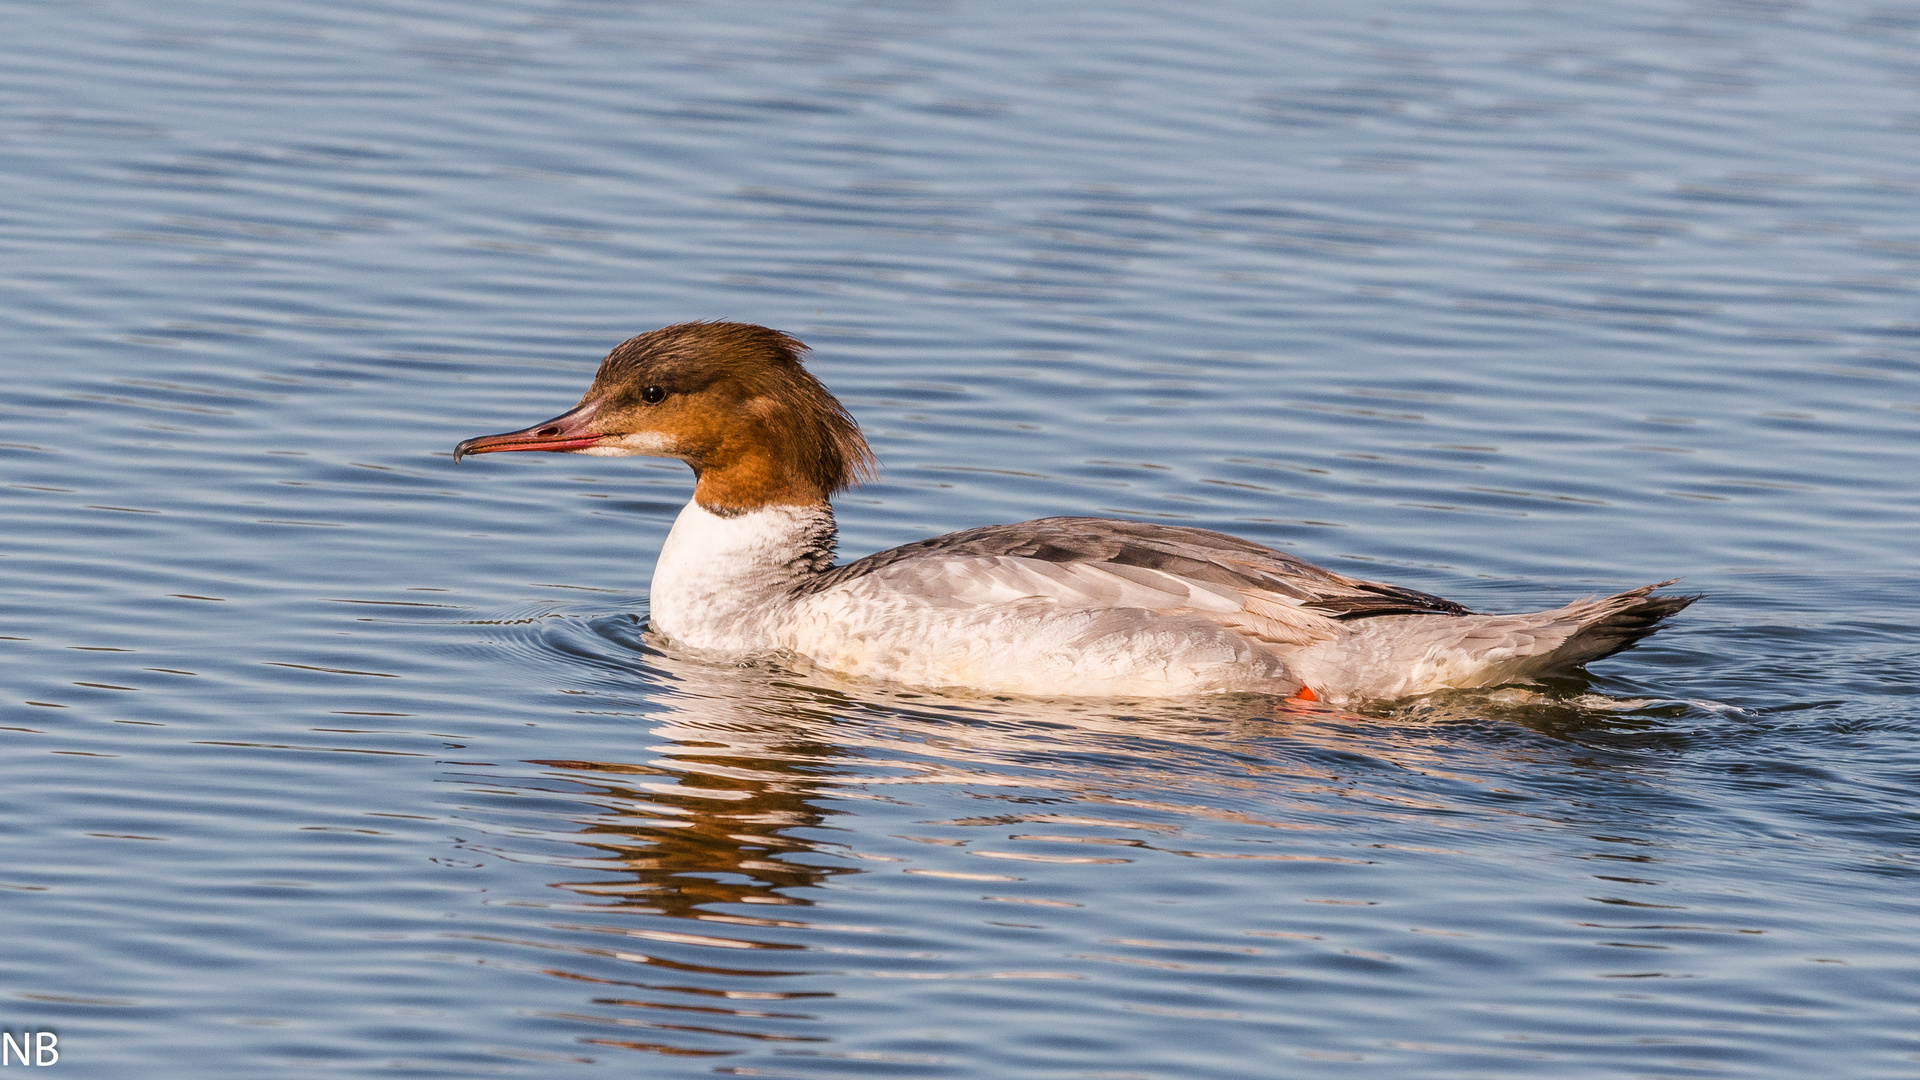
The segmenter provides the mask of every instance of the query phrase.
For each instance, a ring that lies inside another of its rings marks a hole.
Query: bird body
[[[834,566],[835,523],[829,497],[868,472],[872,458],[850,415],[799,363],[804,346],[779,332],[739,323],[689,323],[630,338],[610,353],[585,398],[569,413],[521,431],[466,440],[455,455],[522,450],[677,457],[692,466],[699,480],[661,550],[651,588],[651,630],[684,648],[717,657],[786,652],[849,675],[924,686],[1052,696],[1168,696],[1225,691],[1301,694],[1333,701],[1385,700],[1446,689],[1497,685],[1577,666],[1628,648],[1698,597],[1649,595],[1660,584],[1526,615],[1486,615],[1430,594],[1341,575],[1247,540],[1192,527],[1087,517],[1060,517],[953,532]]]

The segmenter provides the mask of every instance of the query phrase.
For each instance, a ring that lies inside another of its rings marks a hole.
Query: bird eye
[[[642,391],[641,396],[644,402],[648,404],[659,404],[667,395],[666,391],[660,386],[648,386]]]

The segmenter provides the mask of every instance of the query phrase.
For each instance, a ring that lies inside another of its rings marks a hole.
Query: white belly
[[[1042,600],[959,610],[899,598],[877,602],[838,592],[803,600],[794,607],[776,634],[779,645],[830,669],[862,677],[933,687],[959,687],[1036,696],[1169,696],[1228,690],[1290,690],[1284,666],[1241,636],[1205,620],[1171,617],[1136,608],[1066,609]]]

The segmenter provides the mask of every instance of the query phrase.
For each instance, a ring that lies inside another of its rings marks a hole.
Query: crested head
[[[692,467],[698,478],[694,499],[715,513],[732,514],[770,505],[811,505],[872,476],[873,457],[853,418],[800,361],[808,347],[787,334],[756,325],[731,322],[691,322],[669,326],[630,338],[608,353],[580,404],[565,415],[518,432],[466,441],[455,455],[506,450],[551,450],[604,456],[647,455],[680,458]]]

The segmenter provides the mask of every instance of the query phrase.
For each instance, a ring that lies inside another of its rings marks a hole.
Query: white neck
[[[831,508],[823,502],[812,506],[774,505],[731,516],[716,515],[691,500],[678,516],[656,562],[650,594],[651,628],[689,648],[742,651],[768,647],[768,627],[797,584],[830,568],[836,530]]]

